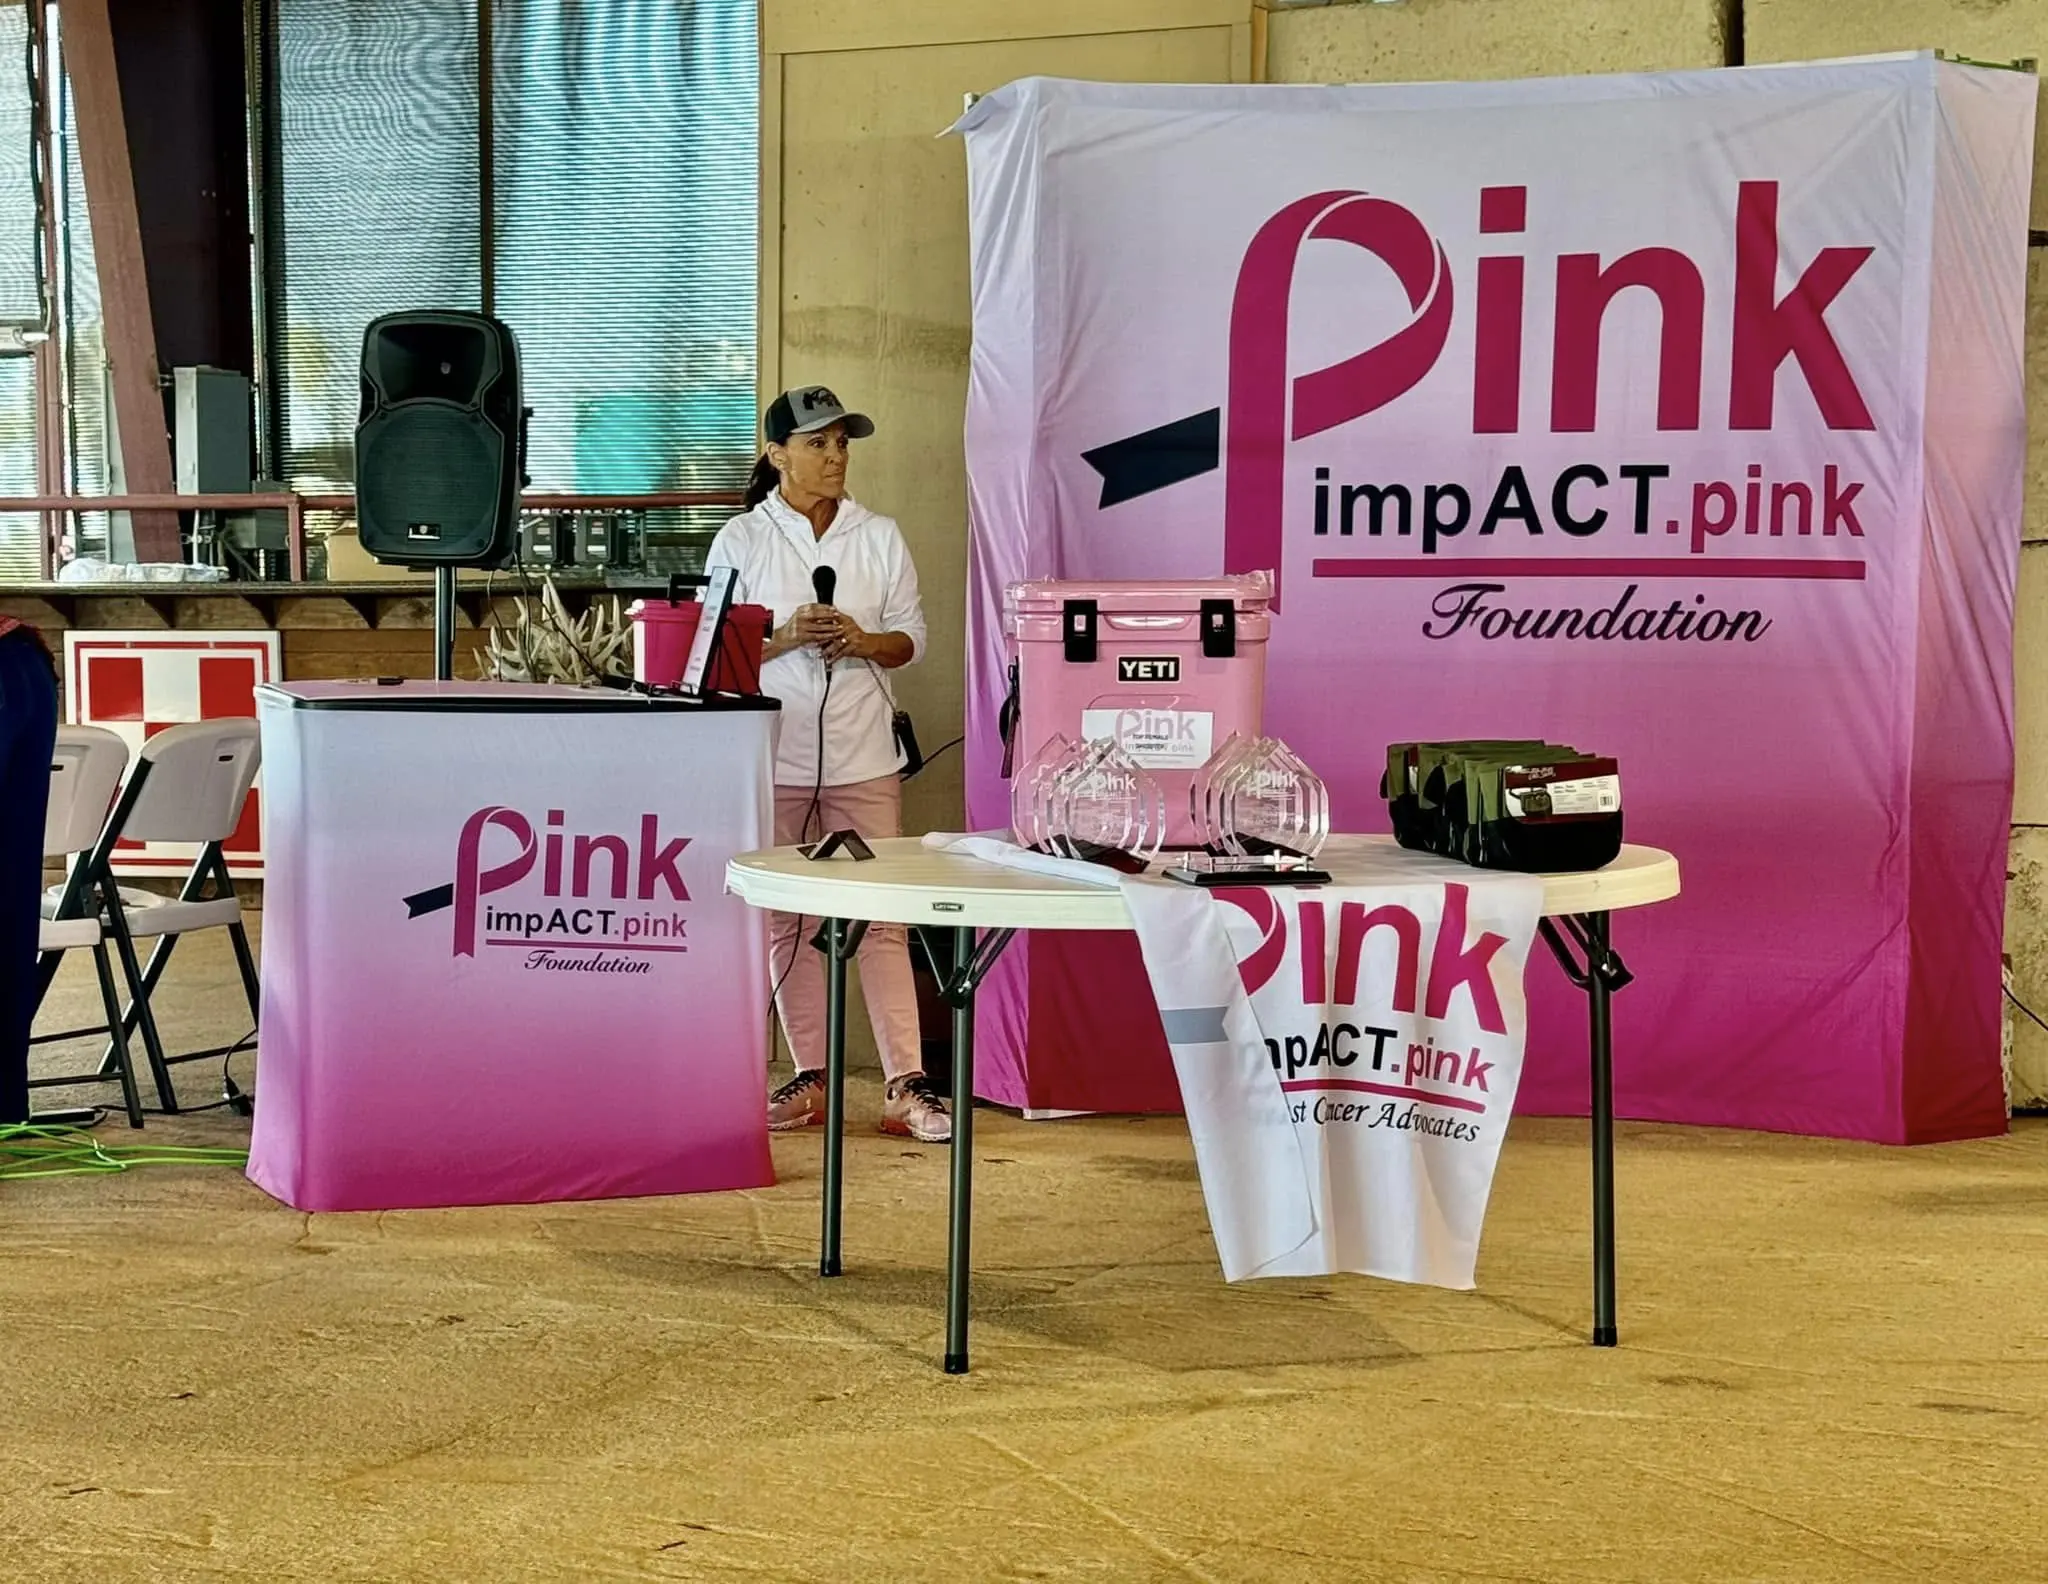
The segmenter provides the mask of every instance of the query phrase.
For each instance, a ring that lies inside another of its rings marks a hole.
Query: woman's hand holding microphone
[[[828,664],[846,658],[865,658],[872,638],[858,624],[836,607],[813,603],[799,607],[772,636],[769,657],[806,647],[816,648]]]

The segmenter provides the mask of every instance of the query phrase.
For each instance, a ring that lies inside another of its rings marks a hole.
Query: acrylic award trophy
[[[1012,832],[1020,845],[1051,855],[1104,864],[1126,872],[1141,872],[1157,853],[1167,828],[1165,800],[1157,779],[1132,761],[1113,740],[1076,743],[1056,734],[1017,771],[1012,784]]]
[[[1166,874],[1170,878],[1202,886],[1325,884],[1331,877],[1313,863],[1329,835],[1329,806],[1326,785],[1286,745],[1276,739],[1233,734],[1196,776],[1191,788],[1191,815],[1204,851],[1189,854]]]
[[[1011,787],[1012,834],[1018,845],[1041,853],[1051,851],[1049,818],[1053,803],[1053,789],[1063,768],[1081,749],[1064,735],[1056,734],[1014,771]]]

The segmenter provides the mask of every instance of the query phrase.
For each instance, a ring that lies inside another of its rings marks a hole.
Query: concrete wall
[[[1401,5],[1344,4],[1272,11],[1268,25],[1267,79],[1276,82],[1336,83],[1366,81],[1464,80],[1710,67],[1728,64],[1733,0],[1409,0]]]
[[[963,731],[967,519],[962,437],[970,339],[965,162],[960,141],[939,136],[964,109],[964,96],[1036,74],[1128,81],[1248,81],[1255,59],[1251,0],[967,0],[763,0],[761,382],[764,397],[791,385],[822,381],[876,418],[878,434],[855,449],[849,486],[859,499],[899,520],[919,569],[930,637],[927,662],[894,675],[899,700],[912,712],[927,754]],[[961,756],[955,748],[906,786],[906,830],[960,829],[963,802]],[[853,1016],[849,1056],[859,1064],[874,1060],[865,1017]]]
[[[764,396],[796,383],[826,382],[876,418],[879,434],[856,449],[850,486],[857,498],[899,519],[919,567],[930,630],[930,662],[897,675],[899,697],[918,720],[920,744],[930,751],[962,730],[966,525],[962,437],[969,344],[965,161],[959,140],[938,136],[964,110],[964,97],[1034,73],[1127,81],[1232,81],[1252,74],[1251,0],[1037,0],[1026,6],[979,0],[866,0],[852,8],[817,0],[766,0],[763,7],[761,380]],[[955,749],[906,788],[911,829],[939,828],[962,819],[961,758]]]

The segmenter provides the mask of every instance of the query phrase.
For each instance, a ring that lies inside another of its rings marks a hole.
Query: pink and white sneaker
[[[816,1070],[798,1070],[793,1078],[772,1092],[768,1100],[768,1127],[771,1132],[790,1131],[824,1123],[826,1108],[826,1091],[823,1073]]]
[[[935,1144],[951,1143],[952,1121],[945,1101],[936,1093],[924,1073],[914,1073],[890,1080],[885,1088],[885,1106],[879,1129],[884,1134],[909,1137],[919,1142]]]

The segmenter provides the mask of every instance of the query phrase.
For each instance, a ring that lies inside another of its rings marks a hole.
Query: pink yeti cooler
[[[1197,846],[1189,798],[1195,774],[1233,733],[1256,735],[1261,726],[1272,576],[1261,572],[1213,579],[1072,582],[1049,580],[1013,584],[1005,590],[1005,632],[1012,653],[1006,739],[1012,773],[1019,772],[1057,735],[1075,741],[1111,738],[1161,782],[1168,808],[1168,846]]]

